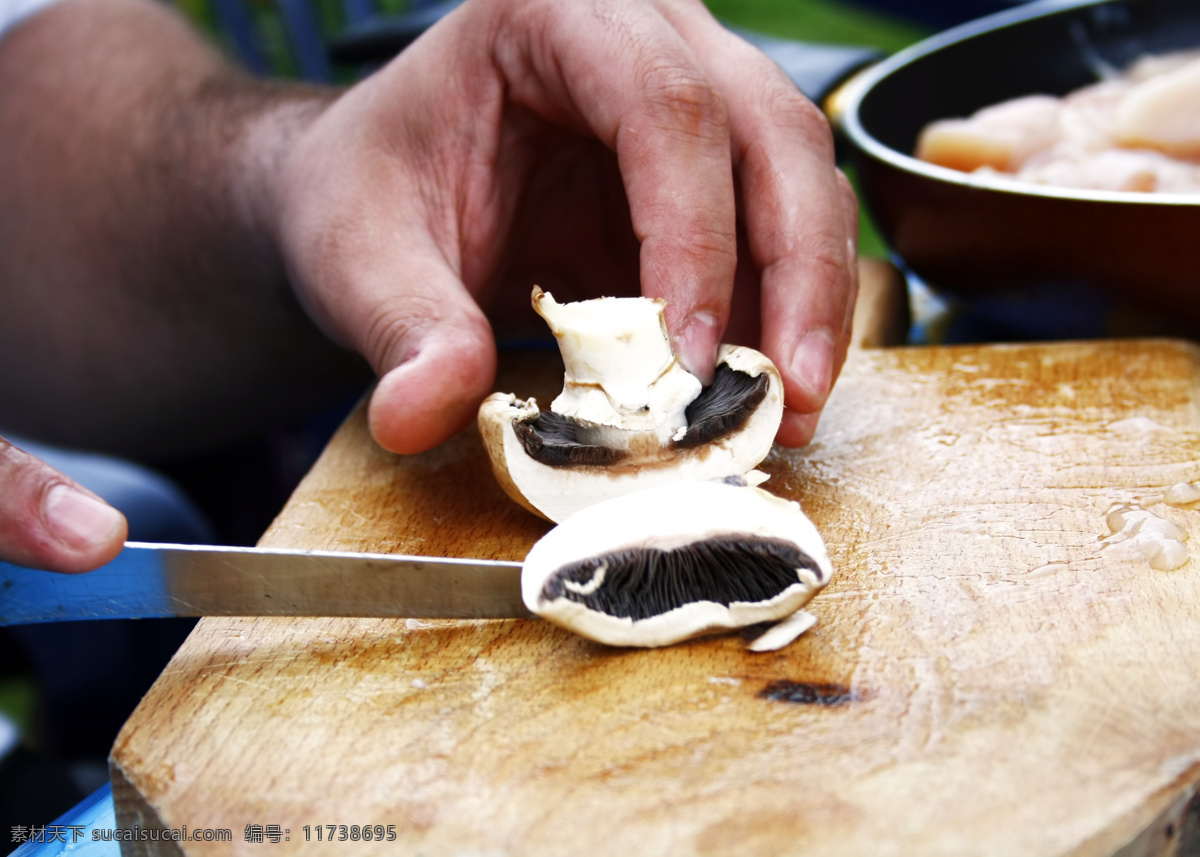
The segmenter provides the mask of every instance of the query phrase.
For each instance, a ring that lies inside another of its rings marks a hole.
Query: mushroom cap
[[[541,411],[534,400],[521,400],[511,394],[492,394],[481,406],[477,423],[499,483],[515,501],[545,518],[559,523],[589,505],[642,489],[687,480],[707,480],[747,474],[768,455],[783,414],[783,389],[779,373],[767,357],[748,347],[724,345],[719,349],[716,379],[688,408],[688,428],[664,445],[655,431],[606,430],[599,439],[577,432],[578,423]]]
[[[713,632],[789,617],[810,600],[832,577],[832,567],[820,534],[795,502],[782,500],[763,490],[716,481],[689,481],[654,487],[592,505],[567,519],[537,542],[526,557],[522,573],[522,598],[532,612],[598,642],[626,646],[661,646]]]

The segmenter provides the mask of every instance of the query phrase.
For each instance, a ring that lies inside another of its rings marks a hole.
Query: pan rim
[[[867,131],[860,120],[861,104],[879,82],[908,65],[947,46],[968,40],[984,33],[1074,9],[1102,5],[1116,0],[1045,0],[1037,3],[987,16],[937,34],[905,49],[862,72],[848,84],[841,124],[846,135],[861,152],[904,172],[937,182],[971,190],[1059,200],[1143,205],[1181,206],[1200,206],[1200,194],[1094,190],[1041,185],[995,174],[967,173],[929,163],[885,145]]]

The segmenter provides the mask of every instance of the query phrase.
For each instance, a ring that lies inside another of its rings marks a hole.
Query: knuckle
[[[799,239],[792,252],[764,266],[763,275],[769,270],[777,272],[785,280],[796,283],[796,287],[814,296],[821,315],[835,330],[841,322],[841,311],[852,290],[856,262],[847,254],[845,236],[830,230],[824,229]]]
[[[851,280],[851,272],[843,243],[838,242],[822,242],[808,255],[809,265],[815,280],[827,288],[833,289],[835,293],[848,294]]]
[[[708,265],[727,268],[731,273],[736,266],[736,236],[731,230],[718,227],[707,227],[702,225],[694,228],[689,241],[684,246],[693,256],[704,259]]]
[[[728,135],[729,111],[723,95],[700,71],[682,64],[659,59],[646,65],[641,72],[642,85],[648,107],[654,119],[663,127],[692,137],[705,138]]]
[[[432,325],[441,313],[440,302],[430,295],[410,294],[389,302],[371,314],[359,345],[360,350],[379,374],[385,373],[388,369],[399,365],[412,357],[420,332]]]
[[[732,278],[737,263],[737,248],[736,235],[732,228],[726,228],[717,223],[693,222],[688,224],[673,235],[663,236],[663,243],[671,247],[669,264],[673,267],[681,266],[687,269],[697,269],[715,272],[720,271],[724,277]]]
[[[832,162],[834,158],[834,143],[832,130],[824,113],[810,100],[802,94],[777,65],[769,63],[752,71],[750,90],[754,95],[757,112],[773,124],[799,136],[805,145],[818,152]]]

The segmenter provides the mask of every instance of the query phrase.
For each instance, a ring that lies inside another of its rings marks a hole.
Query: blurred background
[[[13,825],[46,825],[107,781],[106,756],[119,728],[191,628],[190,621],[74,623],[0,630],[0,852],[17,847],[7,841]],[[346,85],[367,74],[457,2],[422,0],[173,0],[175,6],[212,40],[254,74]],[[252,545],[271,521],[354,402],[350,401],[304,422],[190,459],[151,463],[156,471],[184,494],[189,516],[196,512],[203,521],[193,538],[235,545]],[[707,0],[712,13],[732,27],[777,39],[846,47],[846,68],[892,53],[942,29],[1017,4],[1009,0]],[[887,252],[865,214],[859,244],[864,255],[885,256]],[[188,541],[188,535],[143,532],[130,535],[145,540]],[[783,44],[784,52],[801,61],[812,52]]]
[[[371,71],[383,57],[391,55],[422,28],[462,0],[219,0],[175,0],[175,4],[230,55],[257,74],[348,85]],[[722,21],[734,27],[784,39],[872,50],[886,56],[942,29],[1019,4],[1022,0],[957,0],[951,3],[925,0],[706,0],[706,5]],[[885,250],[868,220],[863,220],[863,253],[884,256]]]

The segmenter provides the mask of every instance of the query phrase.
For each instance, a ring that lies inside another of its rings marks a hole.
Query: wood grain
[[[182,853],[373,854],[1103,855],[1175,853],[1195,837],[1200,748],[1200,561],[1167,573],[1101,549],[1105,511],[1114,502],[1150,502],[1171,483],[1200,480],[1200,351],[1169,341],[854,351],[810,448],[774,451],[766,463],[771,491],[800,500],[829,542],[837,577],[811,605],[817,627],[781,653],[751,654],[736,634],[653,651],[610,649],[537,621],[444,622],[311,619],[204,619],[121,732],[110,761],[120,824],[232,828],[233,844],[189,843]],[[473,430],[424,456],[386,454],[370,443],[361,409],[352,416],[262,540],[267,545],[519,558],[548,525],[509,502],[494,484]],[[395,843],[304,842],[303,825],[395,824]],[[554,389],[556,371],[527,356],[509,361],[499,384],[522,395]],[[245,824],[280,824],[291,840],[266,846],[241,841]],[[1200,511],[1159,506],[1152,509],[1200,536]],[[181,853],[147,842],[125,853]]]

